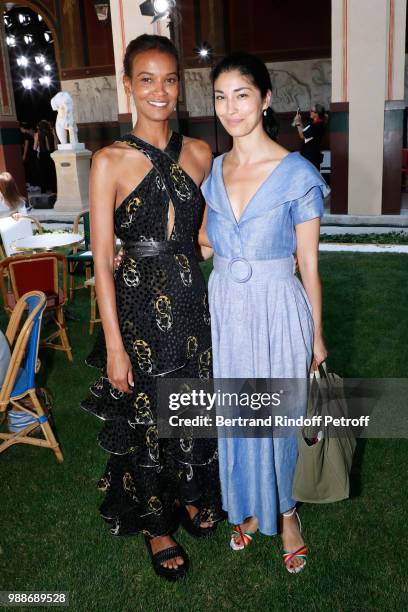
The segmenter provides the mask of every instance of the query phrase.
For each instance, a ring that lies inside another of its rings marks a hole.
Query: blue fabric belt
[[[238,283],[255,282],[264,281],[271,278],[276,279],[283,279],[293,277],[295,270],[295,264],[293,256],[281,259],[265,260],[255,260],[249,261],[242,257],[235,257],[231,259],[219,257],[215,254],[213,262],[215,272],[226,276]]]

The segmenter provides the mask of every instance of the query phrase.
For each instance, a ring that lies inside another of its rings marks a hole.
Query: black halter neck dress
[[[111,455],[98,487],[107,494],[100,508],[101,516],[111,524],[113,535],[127,535],[142,531],[153,536],[167,534],[174,524],[175,502],[192,503],[198,507],[201,521],[216,521],[222,518],[216,440],[196,439],[158,440],[157,421],[157,377],[204,378],[211,376],[211,346],[210,319],[205,282],[195,254],[194,242],[202,216],[202,201],[199,189],[178,164],[183,137],[174,132],[165,150],[161,150],[129,133],[120,140],[143,153],[151,162],[153,167],[114,212],[115,232],[125,246],[125,255],[115,275],[116,304],[122,338],[133,367],[135,387],[130,395],[119,392],[109,384],[106,372],[106,349],[102,332],[87,363],[100,368],[101,376],[90,388],[90,396],[80,404],[103,421],[104,425],[98,437],[99,445]],[[152,256],[139,256],[126,246],[136,243],[166,243],[169,248]],[[168,217],[170,202],[174,208],[174,226],[168,239]]]

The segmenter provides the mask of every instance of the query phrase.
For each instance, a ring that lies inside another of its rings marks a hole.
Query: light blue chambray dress
[[[215,251],[214,268],[209,281],[209,301],[211,316],[214,378],[307,378],[312,358],[313,338],[313,322],[310,303],[302,284],[294,274],[294,254],[296,250],[295,225],[323,215],[323,199],[329,192],[329,188],[316,169],[298,153],[289,153],[259,188],[247,206],[237,224],[225,188],[222,173],[223,154],[215,159],[211,173],[201,188],[208,205],[207,233]],[[297,438],[293,436],[278,438],[219,438],[219,460],[223,505],[231,523],[240,524],[249,516],[257,516],[261,533],[272,535],[277,534],[279,514],[294,506],[295,501],[292,497],[292,481],[297,458]],[[305,413],[307,400],[305,396],[300,410]]]

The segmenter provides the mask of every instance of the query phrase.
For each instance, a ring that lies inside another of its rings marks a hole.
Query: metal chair
[[[69,282],[70,299],[72,299],[75,290],[86,287],[86,283],[83,285],[79,285],[75,286],[74,275],[76,269],[79,263],[84,264],[86,280],[89,281],[92,275],[93,257],[90,245],[91,244],[90,223],[89,209],[80,213],[76,218],[73,225],[73,233],[79,233],[79,225],[82,219],[84,232],[84,239],[83,248],[79,249],[77,246],[73,247],[72,253],[67,256],[70,277]]]
[[[65,352],[69,360],[72,361],[72,351],[67,334],[64,313],[64,306],[67,300],[67,282],[68,266],[66,258],[63,254],[54,252],[26,255],[19,255],[7,258],[0,263],[0,277],[1,289],[5,310],[9,315],[13,312],[20,297],[29,291],[42,290],[46,296],[46,306],[45,310],[51,314],[56,325],[57,330],[41,342],[41,346]],[[6,284],[3,272],[7,271],[10,281]],[[62,268],[62,288],[59,279],[59,268]],[[56,344],[54,340],[59,340],[61,344]]]
[[[36,229],[39,233],[43,233],[43,228],[39,221],[35,217],[27,216],[22,216],[20,219],[16,220],[11,216],[0,218],[0,235],[3,254],[8,257],[18,253],[18,251],[13,248],[13,243],[20,238],[25,238],[33,235],[33,229],[32,224],[34,224]]]
[[[52,449],[58,461],[63,462],[63,456],[50,424],[47,409],[41,402],[36,391],[35,380],[37,358],[42,316],[46,306],[46,295],[39,291],[31,291],[22,296],[18,301],[13,310],[6,332],[6,337],[12,350],[12,354],[6,375],[0,390],[0,425],[4,422],[8,408],[12,407],[29,415],[34,421],[15,433],[6,433],[0,432],[0,454],[9,447],[15,444],[25,444],[48,448]],[[43,434],[43,438],[31,436],[40,428]],[[28,312],[26,319],[23,324],[24,312]]]

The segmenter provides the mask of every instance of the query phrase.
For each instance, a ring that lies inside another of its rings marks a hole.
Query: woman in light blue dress
[[[214,378],[304,378],[327,357],[322,332],[321,315],[322,307],[321,288],[317,264],[320,220],[323,213],[323,201],[329,190],[318,171],[298,153],[290,153],[274,141],[273,114],[270,108],[271,82],[266,66],[256,57],[246,54],[233,54],[220,62],[213,72],[216,112],[222,124],[233,138],[233,150],[216,158],[210,175],[201,188],[208,206],[199,239],[200,245],[214,248],[214,269],[209,280],[209,294],[212,334]],[[253,533],[258,529],[267,536],[281,533],[286,567],[291,574],[301,571],[306,563],[307,550],[300,531],[300,523],[292,493],[292,485],[298,450],[296,436],[282,437],[243,438],[219,437],[219,459],[223,504],[230,522],[238,525],[231,536],[231,548],[241,550],[251,542]],[[303,283],[295,276],[295,253]],[[306,411],[306,393],[299,410]]]

